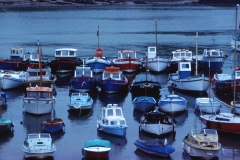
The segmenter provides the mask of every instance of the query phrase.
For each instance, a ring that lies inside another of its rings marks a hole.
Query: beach
[[[61,0],[51,1],[44,1],[38,2],[40,1],[21,0],[15,0],[11,1],[7,0],[0,0],[0,10],[1,8],[3,12],[4,10],[2,9],[5,9],[13,7],[37,7],[41,6],[42,7],[47,6],[45,7],[54,6],[56,7],[61,6],[73,6],[92,5],[108,5],[115,4],[113,5],[119,4],[119,5],[123,4],[136,5],[150,4],[163,5],[176,5],[191,4],[195,4],[199,1],[197,0],[148,0],[144,1],[140,0],[101,0],[97,1],[91,0],[79,0],[65,1]]]

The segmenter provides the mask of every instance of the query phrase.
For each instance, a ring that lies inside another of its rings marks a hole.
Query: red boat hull
[[[119,67],[120,67],[122,71],[127,72],[131,72],[138,71],[140,69],[141,65],[142,64],[137,62],[139,62],[138,60],[128,59],[118,59],[120,60],[116,60],[114,64],[114,66]]]
[[[92,152],[84,150],[83,150],[85,158],[86,157],[92,159],[96,159],[97,160],[102,159],[106,159],[108,157],[109,153],[109,151],[105,152]]]
[[[209,128],[210,128],[221,131],[235,133],[240,133],[240,123],[231,123],[227,122],[229,123],[226,122],[226,123],[222,121],[220,122],[207,120],[202,118],[203,117],[200,117],[203,123]]]

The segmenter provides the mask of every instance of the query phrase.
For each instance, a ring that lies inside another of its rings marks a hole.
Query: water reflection
[[[104,104],[104,106],[107,104],[119,104],[121,107],[120,103],[121,104],[123,103],[125,99],[128,94],[128,91],[121,91],[123,92],[118,92],[111,94],[106,93],[104,92],[100,92],[98,95],[99,100]]]

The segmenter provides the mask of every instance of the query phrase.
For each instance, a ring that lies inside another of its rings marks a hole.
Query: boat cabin
[[[101,48],[97,48],[95,52],[95,57],[98,58],[103,58],[103,49]]]
[[[121,126],[125,126],[126,124],[125,118],[123,116],[122,109],[116,104],[107,104],[107,107],[104,107],[102,110],[102,123],[106,125],[113,126],[117,126],[115,125]]]
[[[195,145],[201,146],[204,147],[218,147],[219,143],[218,142],[218,134],[216,130],[210,129],[192,129],[187,138],[187,140]]]
[[[176,51],[172,51],[172,56],[173,54],[172,59],[172,61],[187,60],[191,61],[192,59],[192,51],[191,51],[184,49],[177,49]]]
[[[40,73],[41,75],[40,69],[34,69],[28,68],[26,72],[26,79],[27,81],[40,79]],[[51,79],[51,68],[50,67],[42,69],[42,79],[49,80]]]
[[[178,65],[178,73],[180,80],[182,78],[186,78],[191,76],[191,62],[187,61],[182,61],[184,62],[179,62]]]
[[[203,56],[206,57],[223,57],[224,56],[222,50],[220,49],[204,49]]]
[[[72,97],[79,97],[84,96],[85,97],[89,97],[88,93],[81,93],[73,92],[72,95]],[[82,100],[80,99],[75,99],[78,100]]]
[[[76,69],[74,73],[74,77],[78,77],[85,76],[93,77],[93,75],[92,71],[90,67],[76,67]]]
[[[122,72],[120,69],[120,67],[116,67],[110,66],[112,67],[106,67],[103,73],[102,78],[103,80],[111,78],[111,79],[118,80],[122,80],[123,77]]]
[[[31,147],[31,149],[37,150],[37,149],[41,150],[42,149],[46,149],[50,146],[52,145],[52,140],[50,134],[44,133],[39,133],[35,134],[28,134],[27,138],[25,139],[24,144],[27,147]]]
[[[136,51],[134,50],[122,50],[118,51],[118,59],[125,59],[129,58],[136,59],[137,58],[136,55]]]
[[[48,98],[52,98],[53,96],[53,89],[48,87],[41,87],[35,86],[37,87],[27,87],[26,90],[26,97],[29,98],[44,98],[44,99]]]
[[[157,54],[156,47],[148,47],[147,57],[150,58],[155,58]]]
[[[63,48],[55,50],[55,59],[57,60],[62,58],[65,59],[76,59],[77,55],[77,49],[71,48]]]
[[[171,121],[167,115],[161,112],[157,111],[150,111],[152,112],[148,112],[144,114],[145,119],[149,122],[152,123],[159,123],[159,122],[163,123],[164,121],[168,122],[172,122]]]
[[[15,47],[11,49],[10,59],[13,60],[23,60],[24,53],[24,49],[18,46]]]

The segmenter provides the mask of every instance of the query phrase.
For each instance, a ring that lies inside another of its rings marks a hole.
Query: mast
[[[156,56],[158,56],[158,47],[157,42],[158,44],[157,39],[157,20],[155,18],[155,27],[156,41]]]
[[[99,26],[98,24],[98,29],[97,33],[98,39],[98,49],[99,47],[99,39],[100,31]]]
[[[38,42],[38,50],[37,50],[39,61],[40,77],[40,87],[42,87],[42,70],[41,57],[41,49],[39,43],[39,39],[37,40]]]
[[[197,62],[198,56],[197,57],[198,53],[198,32],[196,32],[196,59],[195,57],[196,62],[195,65],[196,63],[195,68],[195,75],[199,74],[198,73],[197,66],[198,60]]]
[[[236,88],[236,38],[238,26],[237,21],[238,23],[238,8],[239,4],[237,4],[236,9],[236,14],[235,18],[236,16],[235,23],[236,23],[235,26],[235,31],[234,35],[235,39],[234,46],[234,69],[233,67],[234,71],[234,93],[233,97],[234,95],[233,100],[233,114],[235,114],[235,102],[236,96],[235,98]]]

